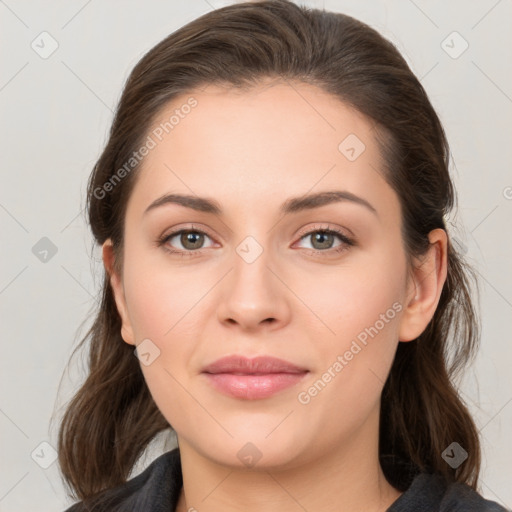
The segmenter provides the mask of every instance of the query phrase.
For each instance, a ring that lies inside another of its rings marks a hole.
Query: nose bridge
[[[241,326],[248,328],[253,328],[265,321],[282,321],[286,316],[287,307],[284,291],[278,279],[273,275],[272,266],[272,256],[268,246],[268,241],[259,242],[254,236],[248,236],[237,245],[232,260],[232,271],[226,280],[222,303],[219,308],[219,320],[224,321],[235,322]]]
[[[268,296],[272,295],[271,290],[273,286],[269,278],[271,273],[268,267],[272,258],[268,247],[268,243],[259,243],[254,236],[247,236],[236,248],[233,263],[234,267],[233,274],[232,296],[237,298],[240,304],[253,309],[261,308],[263,304],[268,303]]]

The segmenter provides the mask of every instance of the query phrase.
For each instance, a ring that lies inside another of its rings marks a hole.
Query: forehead
[[[312,85],[299,82],[273,82],[261,83],[246,90],[211,85],[202,90],[195,90],[175,98],[156,117],[148,134],[155,145],[143,159],[133,196],[136,201],[146,205],[160,195],[174,191],[203,196],[214,196],[222,203],[227,205],[235,199],[242,199],[246,203],[275,200],[281,202],[282,198],[330,188],[342,188],[358,194],[388,186],[381,176],[382,163],[374,126],[370,120],[335,97]]]

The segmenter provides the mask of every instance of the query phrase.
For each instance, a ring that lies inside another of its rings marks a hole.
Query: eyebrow
[[[362,206],[378,216],[376,209],[366,200],[348,191],[326,191],[293,198],[290,198],[284,202],[280,209],[281,214],[289,214],[317,208],[329,204],[348,201]],[[152,202],[146,209],[144,214],[161,206],[169,204],[177,204],[198,211],[218,215],[222,214],[222,209],[219,203],[215,200],[192,195],[174,194],[166,194]]]

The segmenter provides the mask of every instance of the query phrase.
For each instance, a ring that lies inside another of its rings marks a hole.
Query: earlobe
[[[110,284],[115,298],[116,306],[122,322],[121,335],[124,341],[129,344],[135,345],[132,327],[129,319],[122,280],[115,268],[115,254],[111,239],[107,239],[102,246],[102,257],[105,269],[109,277]]]
[[[417,263],[411,271],[405,306],[400,325],[399,341],[412,341],[419,337],[433,317],[438,304],[447,274],[447,235],[444,229],[434,229],[429,234],[430,247],[427,252]]]

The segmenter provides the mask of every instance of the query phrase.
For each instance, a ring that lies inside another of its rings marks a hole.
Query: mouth
[[[248,358],[244,356],[235,355],[222,358],[207,366],[202,370],[202,374],[207,378],[210,385],[215,389],[223,394],[237,398],[248,400],[264,399],[299,383],[310,370],[300,367],[282,359],[266,356],[261,356],[254,358]]]

